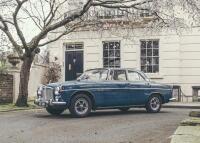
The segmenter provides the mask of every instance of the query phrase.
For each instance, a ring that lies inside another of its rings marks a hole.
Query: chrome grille
[[[44,87],[43,90],[43,96],[46,101],[51,100],[49,99],[53,99],[53,88],[48,87]]]

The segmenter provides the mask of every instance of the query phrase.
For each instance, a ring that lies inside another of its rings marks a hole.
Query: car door
[[[131,70],[127,70],[127,74],[128,80],[129,81],[127,85],[127,89],[129,89],[130,99],[131,104],[134,105],[142,105],[146,102],[148,98],[148,94],[150,91],[151,86],[149,82],[145,80],[145,79],[139,72]]]
[[[128,85],[127,79],[127,75],[126,70],[118,69],[112,69],[114,70],[110,70],[110,72],[108,76],[108,81],[105,83],[106,87],[104,88],[104,92],[103,96],[104,100],[104,106],[125,106],[130,105],[131,102],[130,101],[131,96],[130,95],[127,91],[127,83]]]

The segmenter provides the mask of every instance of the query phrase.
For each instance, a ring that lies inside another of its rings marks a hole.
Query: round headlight
[[[62,87],[56,87],[54,91],[54,93],[55,95],[59,95],[61,88]]]

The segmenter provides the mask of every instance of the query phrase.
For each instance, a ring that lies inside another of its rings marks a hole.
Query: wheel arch
[[[165,100],[163,95],[162,94],[158,92],[153,92],[155,93],[151,93],[148,99],[149,99],[153,96],[159,96],[161,98],[162,102],[162,104],[163,104]]]
[[[95,100],[94,96],[91,92],[83,90],[79,91],[77,91],[72,94],[70,98],[70,105],[71,103],[72,98],[76,96],[77,95],[82,94],[87,95],[90,99],[92,103],[92,109],[95,109]]]

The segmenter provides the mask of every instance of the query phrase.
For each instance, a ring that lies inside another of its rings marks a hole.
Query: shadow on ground
[[[95,111],[91,112],[89,116],[85,118],[105,117],[108,116],[125,116],[123,115],[129,116],[142,114],[145,115],[159,114],[170,113],[166,111],[161,111],[158,113],[147,113],[146,110],[131,110],[126,112],[122,112],[117,110],[106,110],[108,111],[102,110],[103,111],[99,110],[97,111]],[[33,115],[35,116],[33,117],[40,118],[57,119],[69,118],[73,118],[74,119],[69,112],[64,112],[63,114],[56,116],[48,114],[48,113],[43,112],[38,114],[37,113]]]

